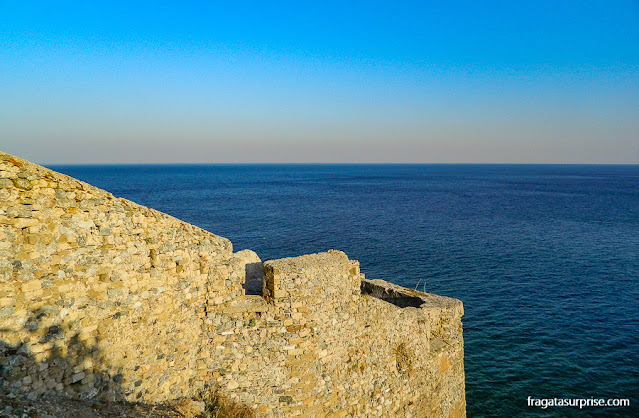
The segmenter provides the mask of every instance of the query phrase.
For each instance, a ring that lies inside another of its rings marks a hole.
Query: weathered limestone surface
[[[363,279],[357,263],[338,250],[266,262],[262,265],[256,254],[247,250],[233,254],[230,241],[156,211],[146,208],[79,181],[12,156],[0,152],[0,392],[36,397],[46,395],[154,402],[195,395],[212,385],[233,398],[254,407],[260,416],[465,416],[462,325],[463,306],[459,300],[409,290],[383,281]]]

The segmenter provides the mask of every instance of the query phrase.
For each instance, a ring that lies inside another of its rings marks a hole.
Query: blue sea
[[[547,416],[639,416],[639,166],[591,165],[140,165],[136,166],[56,166],[52,168],[136,202],[154,208],[232,240],[235,250],[252,249],[264,260],[335,249],[343,250],[353,259],[359,260],[365,276],[463,300],[465,308],[464,325],[467,410],[470,417]],[[526,406],[528,398],[630,398],[630,408],[536,408]]]

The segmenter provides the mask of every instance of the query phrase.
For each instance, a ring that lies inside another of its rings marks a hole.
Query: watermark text
[[[630,406],[630,400],[617,398],[612,399],[598,398],[590,397],[592,398],[577,398],[573,399],[561,398],[534,398],[528,395],[527,402],[528,407],[539,407],[546,410],[549,407],[577,407],[580,409],[591,407],[626,407]]]

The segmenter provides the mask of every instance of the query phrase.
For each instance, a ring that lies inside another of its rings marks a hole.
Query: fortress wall
[[[465,410],[462,331],[460,319],[463,314],[462,304],[457,300],[407,289],[379,280],[369,281],[362,278],[357,261],[350,261],[343,252],[331,250],[327,252],[264,262],[264,297],[250,296],[212,307],[207,312],[209,350],[203,358],[201,367],[209,369],[212,382],[232,399],[251,405],[263,416],[347,416],[381,415],[389,416],[464,416]],[[403,300],[409,300],[421,308],[408,305]],[[379,298],[391,296],[392,303]]]
[[[44,394],[82,398],[122,399],[155,402],[198,394],[199,390],[213,387],[230,397],[253,407],[260,416],[343,416],[350,415],[415,416],[465,416],[462,328],[463,305],[457,300],[406,289],[380,280],[368,281],[360,274],[358,263],[337,251],[264,262],[263,295],[244,295],[245,273],[260,270],[254,253],[243,251],[234,255],[229,241],[161,213],[124,200],[89,185],[0,152],[0,391],[36,397]],[[251,277],[251,287],[259,288],[259,278]]]
[[[422,309],[413,307],[402,308],[361,292],[363,282],[368,283],[359,272],[359,263],[348,259],[344,253],[332,250],[328,252],[265,262],[265,297],[284,318],[287,332],[279,334],[284,354],[272,360],[289,378],[279,399],[279,410],[290,414],[296,411],[360,415],[409,416],[463,416],[465,411],[462,332],[461,328],[462,304],[456,300],[409,290],[381,281],[375,281],[377,286],[392,289],[397,297],[417,298],[426,306]]]
[[[166,399],[186,394],[191,386],[204,381],[194,366],[199,356],[203,320],[208,297],[217,302],[236,296],[241,289],[238,276],[226,271],[233,251],[229,241],[159,212],[136,204],[84,183],[5,154],[0,154],[0,357],[3,389],[34,396],[54,392],[71,396],[92,397],[100,394],[112,399]],[[223,269],[225,276],[216,276]]]

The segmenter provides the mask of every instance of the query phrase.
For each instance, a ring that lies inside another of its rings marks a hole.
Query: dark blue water
[[[465,360],[468,416],[639,416],[639,166],[433,165],[245,165],[237,166],[70,166],[53,168],[134,201],[168,213],[232,240],[235,250],[251,248],[265,260],[337,248],[359,261],[368,278],[387,280],[405,286],[462,299],[465,307]],[[614,409],[592,408],[583,411],[568,408],[538,409],[526,407],[527,398],[631,398],[631,408]]]

